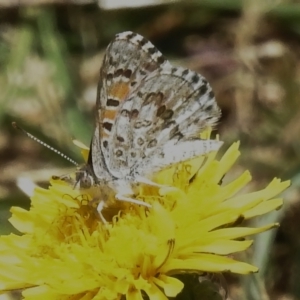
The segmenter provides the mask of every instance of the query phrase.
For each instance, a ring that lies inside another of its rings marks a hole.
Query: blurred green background
[[[165,1],[153,0],[143,1],[33,0],[0,0],[0,177],[0,234],[7,234],[14,230],[7,221],[10,215],[9,210],[11,205],[30,206],[29,198],[16,185],[24,178],[29,178],[38,185],[45,186],[52,175],[62,175],[75,169],[71,164],[12,128],[11,122],[16,121],[19,125],[47,143],[81,163],[83,162],[79,151],[72,143],[73,137],[89,145],[94,125],[94,109],[98,76],[105,48],[116,33],[131,30],[146,36],[174,64],[190,68],[204,75],[211,84],[223,114],[217,128],[221,139],[225,142],[224,151],[234,141],[241,140],[241,157],[228,176],[228,181],[249,168],[254,179],[247,189],[252,190],[262,188],[274,177],[292,180],[292,187],[284,193],[285,205],[281,210],[256,221],[256,224],[281,221],[281,228],[260,235],[244,260],[260,266],[260,273],[254,276],[225,276],[231,299],[300,299],[300,212],[299,197],[300,135],[300,4],[295,1],[225,0]]]

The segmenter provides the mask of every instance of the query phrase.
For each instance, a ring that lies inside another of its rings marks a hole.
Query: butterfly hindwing
[[[174,141],[170,141],[159,147],[145,158],[146,159],[140,161],[133,167],[132,172],[133,177],[138,175],[146,178],[150,176],[150,177],[155,173],[160,171],[177,163],[183,162],[201,155],[204,155],[210,152],[214,151],[218,151],[221,146],[222,146],[223,142],[216,140],[210,140],[192,139],[190,140]]]
[[[205,79],[200,75],[187,69],[164,66],[166,67],[153,72],[138,85],[136,89],[131,92],[118,113],[114,129],[112,133],[112,139],[119,133],[126,129],[127,136],[130,143],[123,152],[119,147],[115,149],[111,148],[110,153],[114,158],[110,163],[110,170],[118,170],[122,165],[126,165],[126,174],[128,174],[140,164],[144,165],[144,161],[153,156],[155,152],[160,153],[166,151],[165,144],[170,145],[170,140],[176,150],[176,144],[181,141],[199,138],[199,134],[205,127],[215,125],[219,117],[220,113],[219,109],[216,104],[211,88]],[[184,154],[190,153],[190,158],[205,152],[192,151]],[[173,163],[179,162],[175,157]],[[149,168],[151,168],[151,162],[149,162]]]

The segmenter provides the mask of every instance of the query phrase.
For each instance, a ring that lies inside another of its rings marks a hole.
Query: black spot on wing
[[[148,48],[148,52],[152,55],[157,52],[157,49],[154,47],[150,48]]]
[[[123,151],[119,149],[115,152],[115,153],[117,157],[121,157],[123,155]]]
[[[120,102],[117,100],[110,98],[108,99],[107,100],[106,106],[107,105],[109,107],[118,107]]]
[[[194,84],[197,84],[199,82],[200,78],[198,74],[194,74],[191,79]]]
[[[156,139],[152,139],[148,144],[147,146],[148,148],[152,148],[156,146],[157,144],[157,140]]]
[[[186,69],[182,72],[182,76],[185,77],[190,71],[187,69]]]
[[[171,119],[174,113],[173,110],[169,109],[167,109],[159,116],[163,119],[166,120]]]
[[[156,116],[159,117],[165,112],[166,108],[166,107],[167,106],[163,105],[159,107],[157,111]]]
[[[144,143],[144,141],[140,136],[137,140],[137,144],[140,146],[142,146]]]
[[[122,109],[122,112],[121,110],[120,114],[125,117],[129,117],[130,115],[130,111],[126,109]]]
[[[199,93],[200,95],[204,95],[207,91],[208,89],[208,85],[206,84],[205,84],[201,85],[201,87],[199,89]]]
[[[161,65],[166,61],[166,58],[162,55],[160,55],[157,59],[157,63]]]
[[[104,128],[109,131],[111,131],[112,127],[112,123],[108,122],[104,122],[103,124],[103,128]]]
[[[130,78],[132,74],[132,70],[128,69],[124,71],[123,76],[129,79]]]
[[[141,47],[142,47],[149,42],[148,41],[147,39],[143,37],[140,41],[140,43]]]
[[[136,119],[139,114],[139,111],[137,109],[133,109],[130,113],[130,118],[132,119]]]
[[[113,74],[112,73],[108,73],[106,76],[106,80],[109,81],[111,81],[113,78]]]
[[[114,72],[114,77],[118,77],[122,75],[124,71],[122,70],[124,69],[117,69],[115,73]]]

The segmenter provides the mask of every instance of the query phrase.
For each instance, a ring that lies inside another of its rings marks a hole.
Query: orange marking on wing
[[[109,134],[103,129],[101,130],[101,134],[102,140],[104,138],[108,138],[109,136]]]
[[[116,116],[117,112],[117,110],[106,110],[104,113],[104,119],[114,120]]]
[[[130,87],[128,83],[120,82],[118,83],[116,83],[111,86],[109,92],[108,90],[109,97],[111,97],[117,99],[121,101],[124,101],[128,95],[129,93]]]

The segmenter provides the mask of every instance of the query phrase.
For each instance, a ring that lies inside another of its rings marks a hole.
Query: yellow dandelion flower
[[[229,170],[239,155],[238,143],[234,143],[220,160],[216,160],[216,153],[211,153],[159,173],[155,175],[155,180],[167,186],[158,190],[152,187],[142,187],[138,198],[152,204],[151,208],[116,201],[102,212],[110,222],[105,225],[100,221],[92,197],[89,193],[76,190],[62,181],[52,181],[49,189],[37,188],[32,199],[32,205],[29,211],[16,207],[11,208],[12,216],[10,221],[21,235],[12,234],[0,237],[0,290],[4,291],[18,289],[22,289],[24,299],[117,299],[138,300],[147,295],[150,300],[156,299],[161,300],[176,296],[183,288],[183,283],[173,275],[185,273],[220,273],[228,271],[240,274],[257,273],[257,267],[234,259],[231,254],[245,250],[251,246],[253,240],[241,239],[277,226],[279,224],[270,224],[257,228],[238,226],[239,220],[252,218],[279,208],[282,204],[282,199],[275,197],[289,186],[290,182],[275,179],[265,188],[259,191],[244,194],[239,191],[251,180],[251,175],[247,171],[230,183],[226,184],[221,183],[223,177]]]

